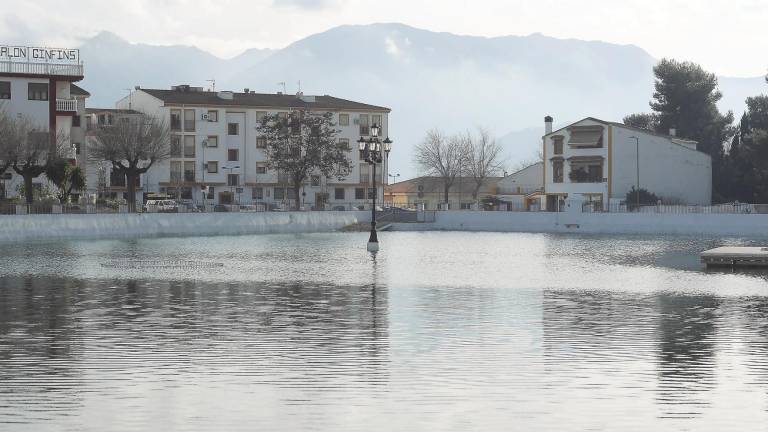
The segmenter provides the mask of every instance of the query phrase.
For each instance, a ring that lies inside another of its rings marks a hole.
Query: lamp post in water
[[[383,156],[387,157],[391,149],[392,141],[387,137],[382,141],[379,140],[380,126],[374,123],[370,128],[371,137],[367,139],[361,136],[358,141],[359,149],[362,153],[363,160],[369,163],[372,168],[372,180],[374,193],[372,203],[372,216],[370,237],[367,246],[367,250],[371,252],[375,252],[379,250],[376,228],[376,198],[377,194],[376,181],[376,164],[382,163]]]

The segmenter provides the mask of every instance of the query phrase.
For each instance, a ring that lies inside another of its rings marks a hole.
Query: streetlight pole
[[[639,212],[640,200],[640,185],[639,162],[639,138],[636,136],[631,136],[630,139],[634,139],[636,142],[636,194],[635,198],[636,203],[636,207]]]
[[[387,157],[391,149],[392,142],[388,137],[381,141],[378,139],[380,127],[374,123],[370,128],[371,138],[367,139],[361,136],[358,142],[359,150],[363,152],[363,160],[372,166],[373,189],[374,191],[372,203],[371,218],[371,230],[367,246],[367,250],[371,252],[375,252],[379,250],[378,240],[376,230],[376,197],[377,193],[376,180],[376,164],[382,163],[382,156]]]

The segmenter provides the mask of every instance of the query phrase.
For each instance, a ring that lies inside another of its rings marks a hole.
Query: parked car
[[[178,206],[175,201],[171,200],[148,200],[144,205],[144,211],[147,212],[153,207],[158,212],[178,212]]]

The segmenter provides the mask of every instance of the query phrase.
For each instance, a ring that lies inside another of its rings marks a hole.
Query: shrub
[[[639,205],[655,205],[659,202],[659,197],[643,188],[637,189],[633,186],[631,190],[627,193],[626,198],[626,203],[629,208],[633,209],[637,206],[638,202],[638,194],[639,196]]]

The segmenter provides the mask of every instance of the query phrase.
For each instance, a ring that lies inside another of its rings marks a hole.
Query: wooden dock
[[[708,250],[701,253],[701,262],[708,267],[768,267],[768,247],[757,247],[725,246]]]

